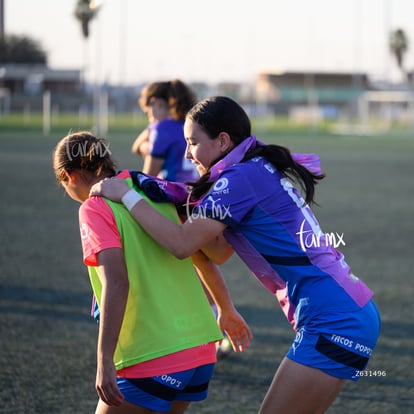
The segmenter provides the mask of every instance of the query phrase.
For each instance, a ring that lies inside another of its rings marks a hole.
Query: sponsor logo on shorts
[[[334,334],[332,334],[330,338],[330,341],[336,343],[353,350],[360,354],[363,354],[367,356],[371,356],[373,349],[365,345],[345,337]]]
[[[163,375],[158,377],[159,378],[160,378],[162,382],[163,382],[169,386],[172,387],[180,388],[182,383],[183,382],[169,375]]]
[[[292,345],[293,352],[295,355],[296,349],[301,345],[303,338],[305,329],[306,328],[302,327],[296,332],[296,336],[294,341]]]

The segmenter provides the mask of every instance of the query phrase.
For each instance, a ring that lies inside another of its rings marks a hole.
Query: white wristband
[[[143,199],[143,197],[134,190],[130,189],[127,193],[125,193],[121,200],[122,202],[129,211],[131,211],[133,207],[134,207],[136,203]]]

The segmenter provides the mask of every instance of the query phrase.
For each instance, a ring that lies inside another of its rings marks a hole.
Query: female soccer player
[[[92,185],[106,177],[115,176],[115,168],[107,144],[86,131],[69,135],[61,140],[56,147],[53,160],[55,175],[70,197],[81,203],[79,219],[84,261],[88,268],[91,284],[100,309],[99,333],[97,351],[96,388],[100,399],[96,410],[96,414],[143,414],[165,412],[177,414],[184,413],[190,402],[205,399],[216,359],[215,342],[222,338],[221,334],[190,259],[178,260],[149,236],[122,205],[99,197],[88,197]],[[210,280],[211,293],[221,310],[220,328],[232,338],[236,352],[249,344],[242,339],[250,333],[248,326],[234,308],[219,274],[201,251],[194,254],[195,264],[203,277]],[[178,223],[178,217],[174,205],[151,203],[160,214]],[[127,170],[118,175],[132,186],[131,178]]]
[[[363,281],[353,274],[343,255],[331,245],[329,238],[325,238],[310,207],[314,198],[315,184],[324,176],[318,171],[314,158],[293,154],[286,148],[275,145],[265,145],[252,136],[250,121],[243,109],[234,101],[226,97],[216,97],[199,102],[187,114],[184,131],[187,144],[187,156],[196,166],[201,177],[193,186],[191,196],[197,203],[197,208],[182,225],[175,223],[161,215],[121,180],[104,180],[91,191],[126,203],[133,216],[154,239],[179,258],[187,257],[223,233],[228,242],[262,284],[276,296],[284,313],[296,332],[293,343],[279,367],[259,410],[261,414],[288,413],[297,414],[324,413],[339,393],[346,380],[357,381],[361,372],[366,366],[379,336],[380,324],[379,314],[372,298],[373,294]],[[225,259],[219,249],[215,253],[216,261]]]
[[[170,181],[176,181],[180,182],[193,181],[197,179],[197,173],[190,161],[185,158],[185,144],[183,128],[186,113],[196,102],[195,95],[188,85],[180,80],[152,82],[143,88],[139,102],[142,109],[148,117],[149,123],[147,128],[137,137],[132,146],[132,152],[142,156],[144,160],[142,171],[153,176],[158,176]]]

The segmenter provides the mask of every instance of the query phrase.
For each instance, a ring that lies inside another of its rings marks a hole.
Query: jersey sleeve
[[[169,147],[172,144],[168,138],[168,134],[162,122],[160,122],[151,132],[151,142],[150,153],[153,157],[160,158],[165,158]]]
[[[122,242],[117,227],[114,215],[110,207],[102,197],[91,197],[82,204],[79,213],[79,221],[84,263],[89,266],[98,266],[97,256],[100,251],[110,248],[122,248]]]
[[[237,168],[228,168],[215,183],[207,196],[205,196],[195,211],[195,214],[213,219],[224,223],[231,227],[237,227],[252,210],[255,205],[255,192],[250,179]]]
[[[183,153],[185,146],[183,125],[180,121],[176,121],[169,119],[158,122],[155,128],[151,131],[150,136],[151,145],[149,150],[151,156],[159,158],[167,158],[169,153],[173,150],[181,152],[181,146]]]

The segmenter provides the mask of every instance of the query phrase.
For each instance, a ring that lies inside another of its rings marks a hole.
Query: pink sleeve
[[[91,197],[82,204],[79,210],[79,221],[84,263],[90,266],[98,266],[97,254],[101,251],[110,248],[122,248],[122,244],[116,223],[114,215],[110,207],[102,197]]]

